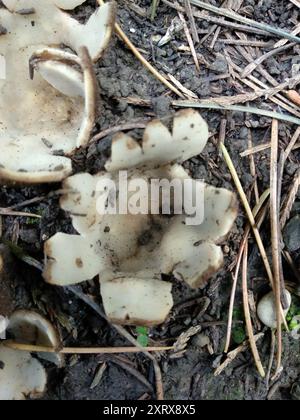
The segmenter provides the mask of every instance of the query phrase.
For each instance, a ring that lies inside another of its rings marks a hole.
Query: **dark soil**
[[[157,345],[172,344],[181,333],[196,325],[203,325],[202,330],[189,341],[186,353],[177,360],[164,353],[160,358],[166,399],[188,400],[192,399],[223,400],[299,399],[300,375],[300,355],[299,342],[286,335],[284,339],[284,370],[279,380],[269,385],[257,375],[250,351],[243,353],[218,377],[214,377],[214,369],[223,358],[229,299],[232,283],[232,272],[247,220],[242,210],[236,224],[223,246],[226,262],[223,270],[216,275],[203,290],[192,291],[179,282],[174,282],[175,308],[166,323],[150,331],[150,343]],[[187,88],[202,98],[236,95],[251,90],[229,75],[220,78],[229,71],[224,52],[226,35],[238,40],[235,30],[222,26],[215,44],[210,46],[215,33],[195,49],[203,58],[199,74],[190,53],[181,51],[180,47],[188,45],[183,31],[177,33],[169,43],[159,49],[154,41],[156,35],[164,35],[177,11],[161,2],[154,23],[149,20],[150,0],[119,0],[118,5],[118,19],[124,31],[149,61],[163,74],[170,73]],[[95,134],[115,125],[142,120],[146,118],[171,116],[176,110],[170,104],[175,97],[147,71],[115,35],[109,49],[102,60],[95,67],[101,90],[102,107]],[[95,399],[102,400],[156,398],[153,365],[142,355],[96,356],[69,357],[65,368],[59,370],[49,365],[49,384],[45,399]],[[106,322],[69,291],[46,285],[36,269],[18,260],[19,281],[16,288],[17,307],[33,307],[51,319],[60,329],[66,346],[110,346],[129,345]],[[248,146],[248,130],[252,132],[254,146],[270,141],[271,119],[237,112],[206,111],[201,113],[208,122],[211,134],[210,140],[203,154],[192,159],[185,164],[195,178],[201,178],[216,186],[235,189],[218,147],[221,120],[226,119],[226,143],[246,192],[251,195],[254,180],[250,173],[249,158],[239,156]],[[3,239],[16,242],[23,251],[40,261],[43,259],[43,242],[58,231],[73,232],[70,219],[59,207],[57,198],[54,196],[20,210],[42,215],[41,221],[22,217],[2,217]],[[291,31],[299,20],[299,9],[287,0],[244,0],[239,13],[255,20]],[[73,158],[75,172],[87,171],[93,174],[102,169],[109,154],[111,137],[109,136],[85,150],[78,151]],[[299,63],[299,46],[294,46],[264,62],[262,67],[279,83],[292,76],[292,66]],[[61,185],[48,185],[21,189],[2,186],[0,194],[0,207],[8,207],[38,196],[45,196],[52,191],[59,189]],[[255,242],[250,240],[249,287],[256,301],[268,288],[268,281]],[[269,187],[270,155],[267,150],[255,154],[258,187],[260,194]],[[239,286],[235,310],[234,337],[233,349],[245,338],[241,292]],[[300,153],[296,150],[291,154],[286,166],[283,181],[283,196],[287,193],[299,165]],[[297,267],[300,268],[299,221],[297,217],[298,237],[292,229],[286,229],[285,242],[294,244],[291,253]],[[270,352],[270,333],[266,328],[264,338],[258,343],[263,363],[267,368]],[[279,132],[281,149],[288,144],[297,127],[281,123]],[[83,21],[93,11],[96,1],[90,0],[75,11],[77,18]],[[213,24],[204,19],[195,19],[200,39],[209,32]],[[108,365],[99,384],[92,390],[91,384],[101,362]],[[286,112],[264,98],[253,102],[253,106]],[[270,251],[270,223],[267,217],[261,230],[264,242]],[[83,291],[99,299],[97,282],[81,286]],[[122,367],[124,363],[144,377],[153,388],[147,386]],[[277,38],[246,33],[248,40],[277,42]],[[236,49],[235,63],[244,68],[248,63]],[[300,196],[299,191],[290,218],[299,214]],[[258,55],[267,52],[268,48],[247,48],[249,52]],[[284,265],[286,279],[296,283],[293,273]],[[148,106],[133,105],[132,97],[145,100]],[[268,84],[259,72],[254,71],[253,76]],[[212,0],[206,2],[219,6],[224,2]],[[209,304],[206,310],[202,310],[205,302]],[[138,135],[140,130],[134,130],[133,135]]]

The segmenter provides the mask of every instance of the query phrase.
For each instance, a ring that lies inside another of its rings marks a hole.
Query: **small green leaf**
[[[149,342],[148,336],[143,335],[139,335],[141,336],[138,336],[137,340],[140,345],[144,347],[147,347]]]
[[[243,326],[239,326],[235,328],[234,328],[232,333],[232,337],[235,343],[238,345],[242,344],[246,339],[246,334],[245,330]]]
[[[148,333],[149,335],[149,330],[147,327],[139,326],[140,327],[136,327],[136,331],[137,335],[138,335],[137,340],[140,345],[144,347],[147,347],[149,342]]]

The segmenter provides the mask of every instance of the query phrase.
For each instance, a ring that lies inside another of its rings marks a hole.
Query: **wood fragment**
[[[218,39],[219,35],[221,31],[221,27],[219,27],[221,26],[217,27],[213,38],[209,46],[210,49],[213,50]]]
[[[247,341],[241,345],[237,348],[229,353],[228,354],[226,360],[215,370],[214,375],[214,376],[218,376],[236,359],[239,355],[249,349],[249,341]],[[254,336],[255,343],[256,342],[263,337],[264,337],[264,333],[260,333]]]
[[[190,328],[186,331],[181,334],[180,335],[177,340],[174,344],[173,346],[173,350],[174,354],[183,352],[186,348],[189,341],[191,337],[195,335],[199,332],[200,332],[202,328],[201,325],[197,325],[199,326],[194,326]]]
[[[269,42],[252,40],[243,40],[219,38],[219,42],[222,43],[226,45],[234,45],[249,46],[263,48],[269,48],[273,46],[274,45],[273,42]]]

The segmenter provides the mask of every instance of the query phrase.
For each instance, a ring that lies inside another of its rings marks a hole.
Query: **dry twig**
[[[219,376],[236,358],[242,353],[246,351],[249,347],[249,341],[247,341],[234,350],[229,353],[228,354],[226,360],[215,370],[214,375],[215,376]],[[260,333],[254,336],[255,343],[256,342],[264,336],[264,333]]]
[[[270,188],[271,192],[270,199],[270,208],[271,230],[272,255],[274,275],[274,292],[276,300],[277,330],[277,361],[276,374],[281,369],[282,353],[282,322],[283,320],[281,314],[281,304],[282,298],[284,295],[284,302],[286,305],[286,299],[284,289],[282,286],[283,280],[281,277],[281,264],[280,262],[281,254],[279,236],[279,220],[278,197],[278,184],[277,180],[278,170],[277,166],[278,162],[278,121],[274,119],[272,123],[271,146],[271,157]]]
[[[265,372],[262,364],[260,358],[258,350],[256,344],[255,336],[253,330],[250,311],[248,293],[248,288],[247,284],[248,280],[248,242],[246,242],[243,255],[242,272],[243,294],[243,302],[245,319],[247,332],[249,338],[249,342],[254,359],[257,368],[260,375],[264,378],[265,376]]]
[[[248,240],[249,235],[252,227],[248,225],[245,230],[243,238],[240,247],[237,259],[234,276],[233,277],[233,284],[231,292],[229,311],[228,320],[226,340],[225,349],[225,353],[229,352],[228,351],[230,346],[232,325],[233,323],[233,314],[236,291],[240,267],[245,246]],[[256,217],[270,194],[270,190],[268,188],[262,195],[259,200],[258,204],[254,207],[253,211],[253,215],[256,219]],[[257,222],[257,227],[259,224]]]
[[[266,110],[248,106],[236,105],[224,105],[224,106],[211,102],[199,102],[183,100],[176,101],[172,101],[172,105],[176,107],[191,108],[209,109],[228,110],[242,112],[265,116],[267,117],[276,119],[281,121],[285,121],[293,124],[300,125],[300,118],[293,117],[289,115],[283,114],[273,111]]]
[[[172,350],[174,346],[166,347],[161,346],[144,348],[134,347],[64,347],[61,349],[57,349],[49,347],[44,346],[24,344],[11,341],[5,341],[4,345],[9,348],[22,351],[34,352],[45,353],[70,354],[107,354],[130,353],[139,353],[143,351],[153,352],[158,351],[158,352]]]

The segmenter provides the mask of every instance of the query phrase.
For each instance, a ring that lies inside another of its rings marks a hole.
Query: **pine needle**
[[[293,124],[300,125],[300,119],[289,115],[267,110],[257,108],[248,106],[236,105],[221,105],[211,102],[210,103],[204,102],[199,102],[183,100],[173,101],[172,105],[176,107],[189,108],[211,109],[224,110],[224,111],[228,110],[233,111],[242,112],[264,116],[282,121],[285,121]]]

